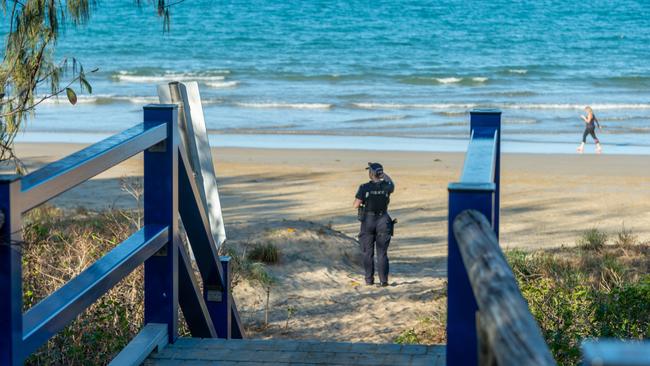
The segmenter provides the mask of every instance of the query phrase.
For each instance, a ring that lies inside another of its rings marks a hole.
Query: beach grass
[[[623,228],[612,236],[615,242],[608,244],[607,239],[611,235],[596,229],[587,230],[577,240],[578,246],[534,251],[508,250],[505,254],[518,282],[520,289],[540,327],[547,343],[559,365],[574,365],[580,362],[580,344],[584,339],[597,338],[618,338],[642,340],[650,336],[650,281],[650,242],[641,242],[630,230]],[[422,317],[417,326],[406,329],[393,341],[400,343],[436,344],[445,342],[446,324],[439,316],[446,313],[446,298],[435,303],[445,309],[433,312],[433,304],[429,316]]]
[[[580,359],[580,341],[591,338],[620,338],[641,340],[650,336],[650,308],[646,307],[650,299],[650,247],[650,243],[626,244],[601,245],[597,251],[591,250],[564,248],[558,250],[533,252],[509,251],[507,256],[519,283],[520,288],[541,328],[548,345],[559,364],[566,365],[576,364]]]
[[[579,248],[586,250],[598,251],[602,249],[606,243],[608,239],[608,235],[604,232],[595,227],[589,229],[584,231],[580,237],[578,238],[576,242]]]
[[[623,223],[620,231],[616,234],[615,243],[620,246],[625,247],[634,245],[638,243],[639,239],[638,235],[630,229],[626,228],[624,223]]]
[[[80,208],[70,213],[51,206],[43,206],[31,211],[26,215],[23,228],[23,312],[62,286],[119,244],[139,228],[142,214],[139,210],[109,210],[97,212]],[[30,356],[26,361],[25,365],[106,365],[142,328],[144,320],[144,279],[143,266],[139,266],[130,274],[83,312],[70,324]],[[179,336],[191,335],[182,314],[179,310]]]
[[[95,213],[82,210],[70,214],[53,207],[41,207],[32,211],[26,216],[23,231],[23,310],[25,311],[73,278],[136,230],[130,219],[132,213],[127,211]],[[141,328],[143,323],[143,271],[141,266],[101,297],[74,321],[50,340],[27,359],[26,365],[43,365],[48,364],[75,365],[104,364],[120,351]]]
[[[259,262],[269,264],[275,264],[279,262],[280,251],[274,244],[270,243],[260,244],[259,243],[254,245],[247,253],[247,259],[254,262]]]

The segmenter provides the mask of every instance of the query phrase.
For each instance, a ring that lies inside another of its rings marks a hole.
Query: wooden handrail
[[[487,345],[499,366],[514,365],[552,365],[556,364],[545,342],[540,329],[529,310],[526,302],[519,290],[515,277],[500,248],[494,230],[484,215],[475,210],[466,210],[457,216],[453,223],[453,232],[456,238],[464,264],[479,310],[481,333],[485,334]]]

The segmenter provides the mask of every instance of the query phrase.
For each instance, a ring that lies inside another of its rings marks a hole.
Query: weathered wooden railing
[[[236,308],[228,287],[228,257],[220,258],[209,225],[184,148],[179,148],[177,105],[150,105],[144,107],[144,122],[25,176],[0,176],[0,209],[4,217],[0,233],[0,365],[19,365],[32,353],[72,321],[85,309],[140,265],[144,263],[144,286],[145,324],[153,339],[174,342],[177,337],[179,304],[192,335],[198,337],[243,338],[243,332]],[[144,226],[69,282],[29,309],[26,313],[22,314],[22,214],[140,152],[144,152]],[[202,278],[203,292],[199,287],[188,256],[179,239],[179,212]]]
[[[476,315],[478,350],[478,363],[482,365],[551,365],[555,363],[539,328],[519,290],[516,280],[501,250],[492,226],[484,215],[475,210],[465,210],[454,219],[453,229],[478,309]]]

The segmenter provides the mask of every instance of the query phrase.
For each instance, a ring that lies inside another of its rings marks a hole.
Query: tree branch
[[[41,98],[38,102],[34,103],[28,107],[20,107],[13,110],[4,114],[0,114],[0,118],[5,118],[20,112],[27,112],[33,110],[37,106],[46,100],[50,99],[61,94],[68,88],[73,84],[78,81],[80,77],[78,76],[73,79],[65,86],[54,92]]]

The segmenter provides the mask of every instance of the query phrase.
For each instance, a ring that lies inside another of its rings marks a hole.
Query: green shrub
[[[593,334],[592,324],[594,319],[594,311],[591,305],[593,301],[591,292],[584,286],[579,286],[572,288],[557,285],[554,281],[547,278],[539,278],[526,282],[521,288],[522,293],[528,302],[530,310],[540,326],[545,339],[551,351],[559,364],[572,364],[579,359],[580,353],[579,347],[581,340]]]
[[[26,216],[23,231],[23,302],[25,311],[70,280],[128,236],[134,229],[127,219],[127,213],[116,215],[108,213],[77,217],[64,216],[61,211],[50,207],[34,209]],[[111,290],[106,293],[64,329],[41,347],[26,360],[26,365],[100,365],[108,363],[141,329],[143,321],[143,272],[140,266]]]
[[[608,237],[606,233],[594,227],[590,229],[583,232],[581,236],[577,241],[579,247],[584,250],[590,250],[597,251],[601,250],[605,245],[607,241]]]
[[[253,255],[239,252],[235,247],[225,243],[220,250],[220,255],[226,255],[230,257],[231,288],[235,287],[244,280],[258,285],[263,288],[272,287],[276,284],[277,280],[268,270],[267,266],[263,262],[257,254]]]
[[[638,250],[626,253],[614,245],[586,255],[581,255],[568,247],[554,252],[527,253],[522,251],[507,251],[506,255],[519,284],[520,289],[540,327],[547,343],[559,365],[574,365],[580,361],[580,343],[584,338],[604,337],[642,339],[650,337],[650,287],[650,275],[646,274],[649,262],[646,244],[637,246]]]
[[[273,264],[278,263],[279,259],[279,251],[277,247],[271,243],[265,244],[258,244],[254,245],[252,249],[247,253],[247,259],[251,261],[262,262],[262,263]]]
[[[595,313],[595,319],[598,326],[598,337],[619,337],[641,339],[650,337],[650,275],[646,275],[637,283],[628,284],[613,290],[610,293],[604,294],[599,299]]]
[[[403,332],[394,339],[394,343],[399,344],[416,344],[420,343],[420,342],[416,333],[414,329],[409,329]]]

